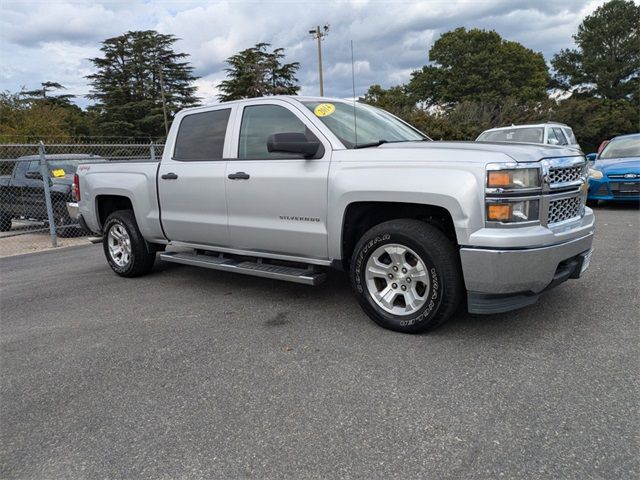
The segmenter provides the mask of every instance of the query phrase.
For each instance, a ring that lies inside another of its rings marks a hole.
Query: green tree
[[[176,36],[150,31],[130,31],[120,36],[104,40],[101,49],[103,56],[90,59],[98,71],[86,77],[91,81],[92,89],[89,97],[97,101],[92,108],[99,115],[101,132],[107,135],[137,137],[156,137],[165,135],[163,100],[163,92],[169,121],[178,110],[198,104],[198,99],[195,95],[196,88],[192,83],[198,78],[193,75],[193,68],[185,60],[189,54],[174,52],[173,45],[177,40]]]
[[[608,99],[625,99],[637,94],[639,86],[640,58],[640,6],[631,1],[619,0],[611,0],[596,9],[594,13],[584,19],[573,37],[577,45],[577,49],[564,49],[553,57],[552,64],[555,71],[554,79],[558,86],[580,93],[586,93]]]
[[[41,88],[33,90],[25,90],[21,91],[21,96],[25,99],[33,101],[40,100],[63,106],[71,106],[71,99],[75,98],[75,95],[66,94],[48,95],[49,92],[60,90],[66,90],[66,87],[57,82],[49,81],[41,82]]]
[[[416,102],[408,94],[406,86],[395,86],[385,89],[376,84],[370,86],[364,97],[364,102],[371,105],[381,108],[394,114],[400,116],[409,114],[415,111],[416,107]]]
[[[297,84],[298,79],[294,76],[301,65],[297,62],[289,63],[281,63],[285,57],[284,48],[276,48],[271,52],[267,51],[271,45],[267,43],[259,43],[252,47],[244,50],[230,57],[226,61],[230,68],[225,69],[228,78],[217,85],[221,93],[217,97],[222,101],[226,101],[272,95],[296,95],[300,88]]]
[[[427,105],[437,105],[449,108],[462,101],[478,101],[499,103],[507,96],[518,101],[534,101],[546,99],[549,80],[549,74],[543,55],[527,48],[516,42],[504,40],[497,32],[477,29],[467,30],[461,27],[445,33],[437,40],[429,51],[429,60],[434,63],[414,72],[408,87],[409,94],[418,102],[423,102]]]

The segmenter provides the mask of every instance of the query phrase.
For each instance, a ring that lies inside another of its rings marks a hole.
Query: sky
[[[85,107],[89,102],[84,96],[91,90],[85,76],[93,72],[89,58],[99,56],[100,41],[129,31],[152,29],[179,37],[174,50],[188,54],[197,76],[198,95],[205,104],[216,103],[217,84],[225,78],[225,59],[239,51],[261,42],[284,48],[287,62],[299,61],[301,65],[297,75],[301,89],[300,94],[315,95],[319,93],[316,43],[308,32],[317,25],[329,24],[329,33],[322,43],[325,96],[352,97],[350,40],[354,42],[355,94],[360,97],[373,83],[387,87],[407,82],[412,71],[428,63],[428,50],[442,33],[460,27],[496,30],[502,37],[543,53],[548,62],[560,49],[574,47],[572,36],[584,17],[603,4],[603,0],[468,0],[380,1],[376,0],[326,1],[248,1],[134,0],[122,1],[0,0],[0,91],[38,88],[41,81],[55,81],[67,86],[67,93],[78,95],[77,103]]]

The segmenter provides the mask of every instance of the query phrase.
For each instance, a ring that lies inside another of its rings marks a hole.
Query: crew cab
[[[320,97],[266,97],[182,110],[174,119],[161,160],[82,165],[77,169],[78,210],[90,230],[102,234],[105,259],[116,274],[129,278],[151,272],[157,254],[164,261],[315,285],[325,279],[327,267],[348,270],[355,296],[366,313],[382,327],[415,334],[436,327],[464,306],[472,313],[486,314],[508,311],[534,303],[541,293],[567,279],[580,277],[589,266],[594,228],[594,214],[585,204],[587,170],[585,157],[574,149],[541,145],[465,142],[436,142],[388,112],[362,104]]]

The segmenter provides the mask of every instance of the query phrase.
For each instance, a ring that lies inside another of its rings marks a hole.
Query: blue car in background
[[[640,133],[614,137],[599,154],[587,154],[588,159],[595,162],[589,167],[596,172],[591,172],[589,180],[588,203],[594,205],[598,200],[611,201],[640,201]]]

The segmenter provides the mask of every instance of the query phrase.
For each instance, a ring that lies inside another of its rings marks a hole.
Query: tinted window
[[[290,154],[283,152],[267,152],[267,140],[270,135],[276,133],[304,133],[309,140],[319,141],[302,121],[286,108],[275,105],[258,105],[244,108],[240,134],[238,155],[239,159],[305,158],[299,154]]]
[[[225,136],[231,109],[218,110],[187,115],[182,119],[177,136],[173,159],[183,161],[213,160],[222,159]]]

